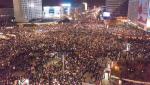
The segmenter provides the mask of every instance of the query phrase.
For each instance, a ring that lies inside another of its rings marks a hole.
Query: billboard
[[[71,8],[71,4],[69,3],[65,3],[60,5],[63,7],[63,14],[68,15],[70,15]]]
[[[60,18],[62,14],[61,9],[61,7],[59,6],[48,6],[44,7],[44,18]]]
[[[137,19],[139,23],[145,26],[146,26],[147,22],[148,14],[149,4],[149,0],[138,0],[138,19]]]
[[[111,16],[110,12],[103,12],[103,17],[111,17]]]

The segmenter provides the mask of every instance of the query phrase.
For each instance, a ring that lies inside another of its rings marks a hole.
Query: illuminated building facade
[[[105,5],[106,3],[107,11],[109,12],[113,15],[112,16],[116,17],[119,16],[127,16],[128,8],[128,1],[130,0],[106,0]]]
[[[17,22],[29,22],[30,20],[35,19],[42,18],[42,0],[13,0],[14,8],[14,15],[16,19]]]
[[[59,19],[65,17],[70,16],[71,8],[71,4],[69,3],[62,3],[61,5],[55,6],[44,6],[43,9],[43,18],[52,19],[52,18],[55,19]]]
[[[49,18],[60,18],[62,14],[61,9],[61,7],[59,6],[44,6],[43,9],[43,14],[44,12],[43,17],[48,19]]]
[[[137,21],[138,13],[137,9],[138,7],[138,0],[129,0],[128,9],[128,17],[131,21],[132,19],[132,22],[136,22]]]
[[[150,0],[130,0],[128,6],[128,18],[131,23],[135,25],[137,25],[143,29],[143,30],[148,31],[150,30]]]

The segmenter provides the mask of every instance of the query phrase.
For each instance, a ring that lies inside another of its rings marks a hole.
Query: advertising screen
[[[44,18],[60,18],[61,14],[61,7],[59,6],[47,6],[45,7],[44,8]]]
[[[103,12],[103,17],[110,17],[111,16],[110,12]]]

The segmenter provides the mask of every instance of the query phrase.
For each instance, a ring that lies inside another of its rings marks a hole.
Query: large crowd
[[[15,26],[15,24],[14,17],[5,15],[0,15],[0,27],[1,29],[6,27],[7,26]]]
[[[150,35],[144,31],[130,28],[125,26],[114,26],[107,28],[100,22],[96,20],[92,19],[81,20],[76,22],[53,25],[41,25],[29,27],[16,27],[13,29],[1,29],[2,35],[3,35],[9,38],[5,39],[1,39],[0,42],[0,85],[10,85],[14,84],[16,80],[19,80],[23,78],[30,80],[30,84],[36,85],[40,84],[45,85],[47,84],[52,85],[81,85],[82,82],[94,83],[98,83],[102,80],[103,76],[103,70],[105,69],[106,65],[109,60],[118,62],[122,64],[127,61],[131,62],[136,61],[145,61],[149,62],[149,49],[150,51],[149,44],[149,40]],[[125,51],[127,42],[131,44],[130,51]],[[123,78],[125,76],[122,74]]]

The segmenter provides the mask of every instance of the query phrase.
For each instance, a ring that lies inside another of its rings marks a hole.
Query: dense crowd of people
[[[0,85],[10,85],[14,84],[16,80],[21,80],[22,78],[29,79],[31,84],[36,85],[41,84],[45,85],[48,84],[50,85],[54,83],[60,83],[55,85],[81,85],[82,82],[94,83],[98,83],[102,80],[103,76],[103,71],[106,65],[109,60],[115,61],[123,64],[127,61],[132,62],[132,61],[136,62],[141,60],[149,62],[149,49],[150,51],[149,45],[149,41],[150,35],[142,30],[134,29],[124,26],[114,26],[107,28],[100,22],[96,20],[92,19],[86,19],[75,22],[53,25],[41,25],[29,27],[22,27],[24,28],[16,27],[13,29],[1,29],[2,34],[0,35],[5,35],[9,39],[1,39],[0,42]],[[127,42],[131,44],[130,51],[125,51]],[[122,77],[126,76],[127,77],[131,77],[126,75],[121,74]],[[147,67],[142,66],[143,69]],[[143,65],[149,65],[147,63]]]

